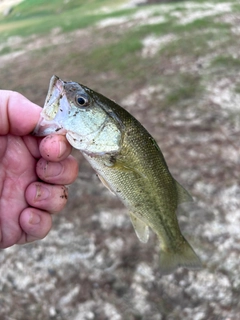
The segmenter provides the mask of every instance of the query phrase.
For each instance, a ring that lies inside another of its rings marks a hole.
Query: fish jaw
[[[54,74],[51,79],[48,92],[43,109],[41,111],[39,120],[32,134],[36,136],[44,136],[55,133],[66,135],[66,131],[63,126],[63,122],[67,115],[70,109],[70,106],[66,98],[63,94],[64,86],[64,82],[56,76]]]
[[[33,132],[32,131],[32,135],[40,137],[42,137],[46,136],[50,134],[59,134],[66,135],[66,130],[62,128],[59,124],[54,121],[46,121],[45,119],[41,114],[38,122]]]

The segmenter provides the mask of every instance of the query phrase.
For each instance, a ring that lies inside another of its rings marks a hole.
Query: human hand
[[[52,223],[51,214],[59,211],[63,208],[67,201],[67,189],[64,184],[70,184],[76,179],[78,171],[78,165],[76,160],[70,155],[71,147],[64,136],[60,135],[51,135],[41,139],[30,135],[38,121],[41,108],[34,104],[18,93],[12,91],[0,90],[0,248],[5,248],[17,244],[24,244],[35,240],[44,238],[51,228]]]

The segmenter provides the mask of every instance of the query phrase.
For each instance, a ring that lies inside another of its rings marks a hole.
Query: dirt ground
[[[50,78],[54,73],[64,79],[71,79],[84,83],[115,100],[128,110],[150,131],[161,147],[172,174],[193,195],[195,202],[184,205],[178,216],[181,230],[200,256],[204,266],[201,271],[178,270],[173,274],[163,277],[159,271],[159,243],[152,232],[148,244],[139,243],[124,207],[100,182],[90,166],[77,151],[72,151],[79,161],[79,176],[75,183],[69,187],[69,200],[66,209],[54,218],[53,228],[47,237],[42,241],[22,246],[15,246],[2,251],[0,257],[0,319],[9,320],[43,320],[47,319],[100,320],[232,320],[239,319],[240,271],[239,257],[240,249],[239,168],[240,131],[239,112],[240,94],[233,89],[239,78],[239,70],[232,73],[219,70],[207,76],[208,71],[206,59],[197,70],[200,57],[190,60],[166,59],[161,71],[164,75],[171,72],[177,75],[183,68],[197,73],[206,88],[198,99],[187,100],[179,109],[173,106],[161,108],[161,104],[168,88],[161,85],[148,85],[147,77],[133,81],[119,77],[112,71],[94,73],[88,69],[86,62],[81,59],[82,55],[110,40],[105,37],[107,29],[101,29],[97,32],[90,28],[64,35],[58,30],[53,30],[55,43],[49,43],[50,37],[34,37],[22,47],[25,40],[16,37],[9,40],[18,50],[0,57],[0,87],[19,91],[33,101],[43,106]],[[154,62],[145,69],[154,73]],[[85,39],[79,47],[79,40]],[[227,12],[225,18],[230,19]]]

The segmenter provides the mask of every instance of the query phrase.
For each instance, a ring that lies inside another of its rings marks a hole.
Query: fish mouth
[[[66,134],[66,131],[61,124],[61,120],[64,119],[65,114],[68,112],[68,107],[63,107],[65,108],[60,107],[60,101],[64,95],[64,82],[60,78],[55,75],[53,75],[50,80],[49,87],[44,106],[40,114],[39,120],[35,128],[32,133],[32,135],[37,136],[45,136],[52,133]],[[68,103],[63,105],[68,106]]]

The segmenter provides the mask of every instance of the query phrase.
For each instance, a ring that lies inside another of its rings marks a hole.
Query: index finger
[[[6,90],[0,90],[0,134],[5,135],[9,133],[16,135],[20,135],[20,136],[29,134],[33,131],[38,121],[41,111],[41,107],[33,103],[22,95],[14,91]]]

